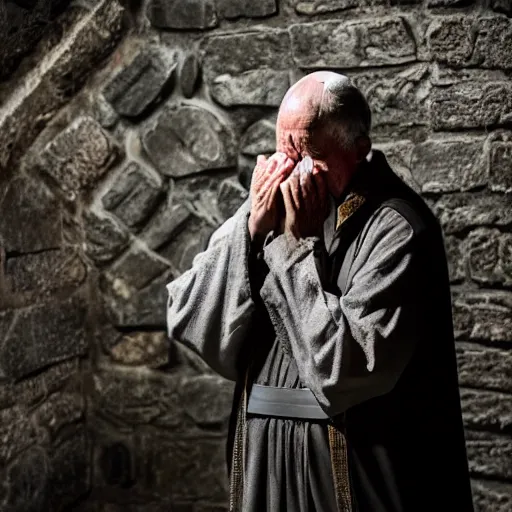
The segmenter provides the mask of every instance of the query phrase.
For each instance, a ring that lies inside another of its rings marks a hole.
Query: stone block
[[[0,231],[0,245],[8,252],[33,252],[60,247],[62,240],[62,214],[59,203],[42,184],[22,177],[18,177],[4,185],[0,185]]]
[[[512,475],[512,466],[510,462],[512,455],[512,440],[509,436],[466,430],[466,443],[468,459],[470,471],[473,476],[484,476],[488,478],[495,478],[501,480],[509,480]]]
[[[127,232],[122,229],[118,222],[107,216],[101,216],[93,211],[86,211],[83,215],[85,237],[84,252],[96,265],[101,265],[109,262],[122,252],[127,246],[129,242],[129,236]]]
[[[32,405],[39,402],[48,395],[56,391],[62,387],[74,377],[79,374],[79,360],[76,358],[53,366],[33,376],[17,382],[3,382],[0,386],[0,407],[3,408],[11,406],[15,404],[24,405]]]
[[[294,3],[295,10],[298,14],[315,16],[313,15],[328,13],[332,13],[357,7],[363,3],[359,0],[322,0],[308,1],[296,0]]]
[[[512,293],[504,291],[482,292],[471,292],[455,296],[453,303],[454,327],[456,337],[460,339],[499,341],[512,341]]]
[[[0,365],[5,375],[12,379],[18,379],[53,364],[85,354],[88,348],[84,328],[87,312],[87,306],[83,298],[76,296],[62,301],[54,301],[29,308],[20,309],[15,317],[12,325],[4,336],[3,343],[0,349]]]
[[[122,151],[115,141],[109,136],[92,117],[80,117],[74,121],[52,141],[48,143],[39,156],[39,164],[43,170],[53,178],[58,185],[74,199],[76,193],[82,190],[89,189],[101,178],[117,159]]]
[[[180,64],[179,73],[179,81],[182,92],[185,98],[190,98],[193,96],[197,89],[200,76],[200,65],[198,57],[193,53],[187,53],[183,58]]]
[[[218,19],[214,0],[188,0],[176,2],[170,2],[166,0],[151,0],[148,5],[147,12],[147,16],[153,26],[158,28],[187,30],[198,29],[210,29],[218,26]]]
[[[48,442],[47,434],[44,429],[33,424],[29,415],[25,409],[15,405],[12,409],[0,411],[0,437],[1,441],[0,446],[0,464],[4,467],[17,456],[26,449],[36,444],[42,445]]]
[[[11,292],[33,295],[39,297],[47,295],[58,290],[74,290],[86,279],[87,271],[75,248],[64,248],[59,250],[48,251],[8,258],[6,264],[6,272],[7,282]]]
[[[512,244],[512,235],[508,233],[501,233],[501,231],[482,228],[472,232],[468,238],[465,247],[465,253],[467,254],[470,277],[475,281],[483,284],[494,285],[499,284],[508,285],[512,285],[512,266],[511,262]]]
[[[180,378],[156,373],[142,372],[130,369],[123,371],[112,369],[105,369],[96,373],[93,378],[94,384],[93,408],[97,411],[101,411],[101,416],[110,420],[133,426],[148,424],[152,422],[169,411],[173,416],[175,422],[167,424],[169,428],[176,427],[182,424],[184,411],[179,395]]]
[[[242,105],[278,107],[286,93],[290,85],[288,71],[284,71],[269,69],[257,69],[259,70],[247,71],[235,76],[228,74],[219,75],[214,78],[210,86],[212,95],[217,102],[226,107]]]
[[[480,18],[473,20],[464,15],[434,20],[428,30],[429,48],[434,59],[451,66],[469,66],[494,69],[512,69],[512,56],[510,52],[510,41],[512,37],[512,22],[505,18],[496,17]],[[494,49],[490,53],[489,48]]]
[[[113,263],[107,272],[108,279],[112,282],[120,295],[126,295],[130,293],[128,289],[142,289],[154,279],[160,275],[168,269],[169,265],[156,254],[144,249],[143,246],[135,242],[126,253]]]
[[[108,190],[102,198],[102,202],[105,209],[109,211],[131,228],[137,228],[141,226],[154,211],[163,197],[163,184],[162,180],[152,175],[141,167],[139,163],[132,161],[122,169]]]
[[[93,5],[88,12],[69,28],[59,44],[54,47],[26,77],[23,87],[19,89],[4,103],[0,113],[0,168],[8,167],[9,163],[14,164],[35,139],[55,113],[69,100],[70,95],[74,94],[90,76],[91,70],[111,52],[122,34],[123,28],[122,22],[124,10],[116,0],[100,0]]]
[[[467,428],[473,428],[477,430],[489,430],[493,431],[500,430],[504,432],[510,432],[512,425],[512,395],[482,390],[460,388],[461,399],[464,423]]]
[[[279,29],[265,30],[212,36],[205,41],[202,48],[202,57],[204,68],[204,76],[212,96],[216,101],[225,106],[243,105],[278,106],[287,90],[289,85],[289,64],[291,60],[289,35],[287,31]]]
[[[145,436],[142,441],[141,465],[145,468],[145,479],[148,483],[147,490],[153,493],[159,493],[163,490],[168,493],[176,500],[214,500],[223,501],[227,499],[228,485],[225,463],[225,444],[224,439],[198,439],[193,441],[182,439],[168,439],[166,436]],[[154,459],[158,460],[158,464],[149,465],[147,461]]]
[[[430,110],[433,130],[455,130],[498,126],[508,124],[512,119],[512,84],[500,81],[478,83],[477,81],[456,83],[442,88],[434,88],[431,95]]]
[[[206,249],[210,238],[215,230],[213,226],[196,216],[192,216],[187,222],[183,230],[178,233],[167,245],[163,246],[159,249],[159,254],[170,261],[174,267],[180,272],[184,272],[191,268],[194,257],[198,254]]]
[[[470,190],[486,185],[488,181],[488,161],[484,146],[484,139],[470,138],[461,138],[449,140],[429,140],[415,146],[412,152],[411,165],[411,171],[414,178],[420,185],[422,192],[449,192]]]
[[[145,366],[151,368],[157,368],[169,363],[169,341],[166,332],[133,332],[122,336],[118,343],[113,346],[110,351],[111,357],[114,362],[130,366]]]
[[[245,201],[248,197],[249,193],[237,180],[231,179],[225,179],[219,187],[218,200],[218,207],[225,220],[227,219],[235,214],[238,209]]]
[[[484,226],[508,226],[512,224],[512,212],[508,198],[502,195],[490,195],[486,194],[482,195],[470,194],[455,194],[451,195],[446,195],[437,201],[433,207],[434,212],[442,224],[445,233],[454,233],[466,230],[466,228]]]
[[[107,287],[104,284],[104,303],[110,320],[115,326],[135,328],[138,327],[166,328],[166,316],[167,292],[165,285],[177,276],[172,271],[168,271],[141,290],[128,289],[115,286],[115,274],[113,277],[114,283],[110,282]]]
[[[331,68],[344,68],[374,66],[380,66],[384,64],[401,64],[416,60],[416,43],[411,32],[407,21],[402,17],[383,17],[374,21],[362,22],[353,22],[325,21],[292,25],[290,29],[293,57],[297,66],[302,69]]]
[[[136,53],[134,57],[124,68],[119,71],[103,90],[103,95],[120,115],[132,118],[137,118],[147,113],[152,106],[156,104],[161,97],[172,90],[177,64],[176,54],[157,47],[145,47]]]
[[[236,162],[235,156],[237,141],[231,126],[223,119],[209,110],[194,105],[172,105],[163,110],[153,125],[144,133],[143,140],[144,147],[153,163],[163,175],[175,177],[181,177],[207,170],[218,169],[233,166]]]
[[[475,512],[509,512],[512,508],[512,484],[488,480],[472,480],[472,490]]]
[[[40,446],[34,446],[22,453],[8,469],[5,483],[8,490],[8,494],[3,505],[10,512],[22,512],[31,511],[48,510],[49,498],[50,494],[51,464],[48,454],[45,449]]]
[[[151,250],[157,250],[163,245],[168,242],[183,228],[187,221],[192,215],[189,209],[184,205],[180,203],[175,203],[170,196],[169,200],[159,208],[146,227],[141,235],[141,238]]]
[[[191,417],[196,424],[203,427],[223,425],[226,429],[228,422],[231,410],[234,388],[233,383],[214,375],[206,375],[202,376],[186,377],[181,381],[180,391],[180,395],[182,402],[185,407],[185,414]]]
[[[427,6],[431,8],[442,7],[464,7],[473,4],[475,0],[427,0]]]
[[[94,118],[103,128],[110,129],[114,127],[120,118],[118,114],[114,109],[110,103],[108,103],[103,94],[99,93],[96,97],[96,100],[93,106],[92,113]]]
[[[512,191],[512,143],[508,142],[493,142],[491,145],[490,168],[490,183],[489,183],[491,190],[500,192],[511,193]]]
[[[354,83],[363,92],[372,108],[372,124],[375,132],[387,134],[394,139],[402,133],[404,138],[409,138],[411,127],[424,126],[429,126],[430,122],[428,112],[428,105],[430,90],[428,65],[418,64],[411,66],[403,71],[390,70],[368,71],[355,71],[349,75]],[[403,127],[403,132],[399,132],[399,127]]]
[[[51,478],[50,483],[51,489],[49,510],[64,510],[90,490],[90,478],[91,452],[90,441],[86,433],[85,428],[80,428],[53,450],[51,457]]]
[[[512,392],[512,351],[470,343],[457,342],[456,346],[459,377],[459,382],[461,386],[507,392]]]
[[[85,403],[83,397],[76,393],[56,393],[52,395],[38,408],[34,414],[34,419],[36,424],[44,428],[49,432],[52,439],[56,439],[62,428],[71,424],[76,423],[83,419],[85,411]]]
[[[252,156],[256,156],[262,154],[271,154],[275,152],[276,148],[276,124],[269,120],[263,119],[251,125],[246,131],[242,137],[240,145],[241,151],[244,154]]]
[[[217,0],[217,5],[220,16],[221,16],[227,19],[233,19],[241,17],[252,18],[257,18],[269,16],[277,13],[277,0],[261,0],[257,2],[250,0]]]
[[[465,255],[462,244],[460,239],[454,236],[444,236],[444,242],[447,259],[450,280],[452,283],[461,281],[466,277],[465,265]]]

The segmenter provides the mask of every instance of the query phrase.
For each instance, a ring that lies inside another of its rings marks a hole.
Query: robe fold
[[[297,241],[285,234],[268,236],[261,251],[252,246],[248,232],[249,200],[212,236],[207,250],[195,257],[192,268],[167,286],[169,294],[167,317],[169,337],[189,345],[220,375],[240,383],[248,371],[251,383],[281,387],[308,387],[334,424],[343,416],[348,450],[350,483],[358,511],[401,512],[456,510],[462,512],[473,511],[464,440],[453,335],[450,294],[441,229],[425,203],[391,171],[382,153],[374,151],[371,159],[360,167],[341,206],[333,201],[322,237],[312,237]],[[247,415],[242,508],[243,512],[288,511],[337,511],[326,422]],[[340,211],[354,192],[364,199],[364,204],[336,228]],[[392,198],[406,203],[409,214],[387,205]],[[234,409],[240,396],[235,394]]]

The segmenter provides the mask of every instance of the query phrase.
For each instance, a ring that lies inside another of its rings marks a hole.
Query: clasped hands
[[[315,236],[321,236],[325,219],[328,213],[327,187],[324,174],[318,167],[313,166],[312,172],[299,172],[300,162],[296,162],[283,153],[278,152],[267,158],[263,155],[258,156],[252,178],[250,191],[251,209],[248,226],[250,234],[252,240],[264,238],[270,231],[283,232],[297,239]]]

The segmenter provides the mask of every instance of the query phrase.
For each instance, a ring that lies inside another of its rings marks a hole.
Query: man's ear
[[[356,153],[357,163],[362,162],[366,157],[370,151],[372,146],[371,140],[368,136],[364,135],[357,138],[356,141]]]

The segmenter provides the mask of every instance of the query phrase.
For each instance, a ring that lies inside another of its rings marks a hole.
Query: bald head
[[[371,123],[371,116],[369,107],[363,95],[352,83],[348,77],[340,74],[328,71],[319,71],[307,75],[294,84],[287,92],[280,106],[277,123],[279,129],[288,129],[293,127],[311,132],[319,128],[335,137],[339,143],[345,146],[352,144],[357,137],[369,134]]]
[[[371,124],[371,116],[369,107],[363,95],[346,76],[328,71],[310,73],[294,84],[286,93],[279,110],[276,127],[277,150],[284,153],[297,162],[306,156],[313,157],[317,169],[327,171],[328,188],[334,196],[339,195],[356,169],[358,164],[366,157],[371,147],[369,135]]]

